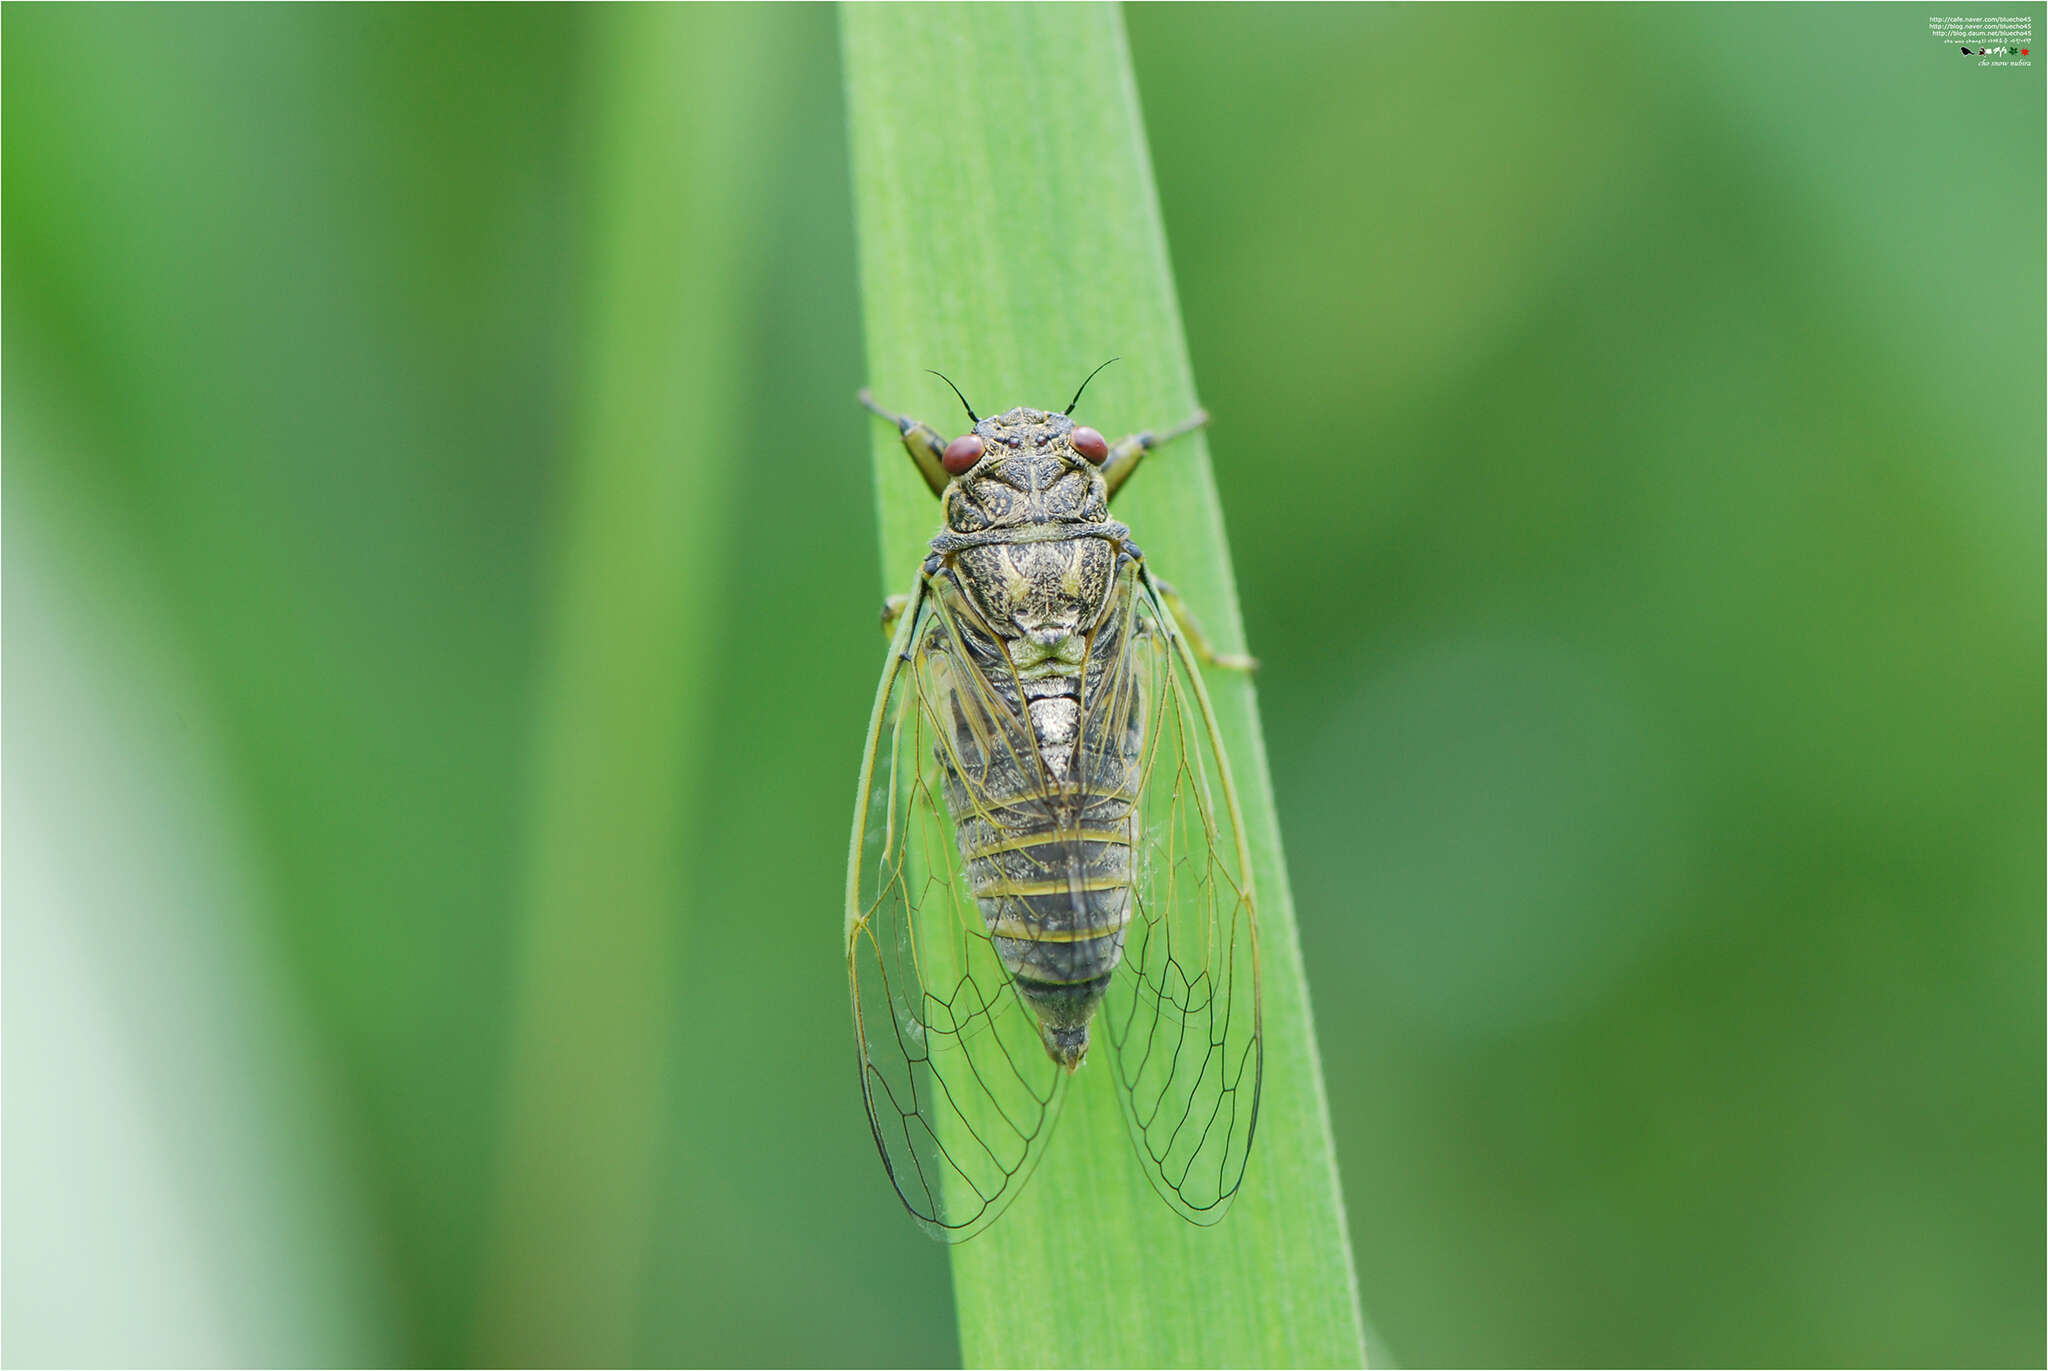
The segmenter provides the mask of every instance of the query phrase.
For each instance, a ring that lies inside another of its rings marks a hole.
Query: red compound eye
[[[942,465],[949,474],[958,476],[973,468],[981,458],[985,449],[984,439],[974,434],[968,434],[955,439],[945,449],[941,458]]]
[[[1107,459],[1109,447],[1103,436],[1091,427],[1082,426],[1074,429],[1070,436],[1070,443],[1079,454],[1092,463],[1098,465]]]

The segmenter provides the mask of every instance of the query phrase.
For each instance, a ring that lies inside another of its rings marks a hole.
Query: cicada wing
[[[1161,1197],[1185,1218],[1204,1226],[1221,1219],[1242,1180],[1256,1125],[1262,1074],[1260,982],[1256,915],[1246,840],[1230,774],[1205,688],[1188,647],[1149,578],[1141,575],[1129,600],[1128,684],[1118,687],[1142,725],[1127,742],[1139,759],[1138,803],[1134,821],[1133,909],[1122,964],[1100,1012],[1129,1129],[1141,1165]]]
[[[857,801],[846,939],[864,1097],[881,1159],[905,1205],[927,1231],[944,1241],[959,1242],[981,1231],[1015,1198],[1051,1136],[1067,1075],[1050,1060],[996,953],[971,889],[946,791],[949,779],[966,805],[978,808],[977,776],[1030,742],[969,660],[933,598],[922,590],[891,653],[873,716]]]

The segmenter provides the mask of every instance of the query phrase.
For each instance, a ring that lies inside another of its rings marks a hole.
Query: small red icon
[[[2029,54],[2029,49],[2021,49],[2021,55],[2025,56]]]

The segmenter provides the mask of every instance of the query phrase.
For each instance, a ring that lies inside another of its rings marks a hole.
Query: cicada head
[[[1094,429],[1077,426],[1064,414],[1017,406],[1002,414],[979,420],[972,431],[955,440],[945,450],[944,465],[953,478],[945,494],[946,525],[957,534],[1034,523],[1096,523],[1107,519],[1107,486],[1098,464],[1107,456],[1108,445]]]

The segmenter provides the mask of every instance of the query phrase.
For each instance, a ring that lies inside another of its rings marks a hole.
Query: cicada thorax
[[[1133,849],[1137,845],[1144,713],[1131,682],[1126,650],[1135,563],[1115,537],[1085,536],[987,544],[961,550],[937,573],[970,611],[952,619],[953,644],[986,689],[956,694],[944,789],[966,873],[992,944],[1020,997],[1034,1014],[1048,1055],[1072,1070],[1089,1049],[1089,1024],[1121,960],[1132,915]],[[967,698],[979,699],[992,718],[974,718]]]

